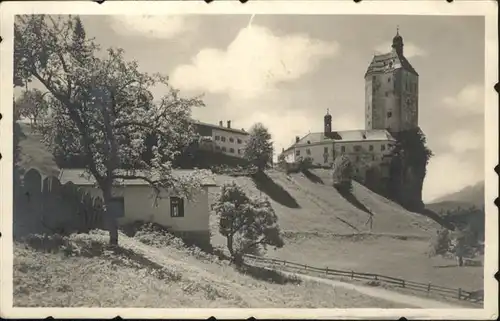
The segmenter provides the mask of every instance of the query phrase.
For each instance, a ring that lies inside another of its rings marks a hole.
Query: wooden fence
[[[263,265],[269,266],[275,269],[286,270],[291,270],[322,275],[329,277],[338,277],[353,280],[363,280],[382,283],[395,287],[422,292],[437,294],[447,298],[462,300],[467,300],[476,303],[483,303],[483,290],[477,291],[467,291],[460,288],[450,288],[428,283],[422,283],[371,273],[363,273],[352,271],[346,271],[327,268],[320,268],[273,258],[267,258],[250,255],[246,255],[245,257]]]

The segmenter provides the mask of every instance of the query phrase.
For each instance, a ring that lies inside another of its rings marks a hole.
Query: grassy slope
[[[483,273],[481,267],[456,267],[454,261],[438,258],[428,258],[429,240],[435,235],[438,225],[427,217],[407,211],[400,206],[372,192],[359,184],[354,183],[353,192],[357,199],[373,212],[373,228],[371,232],[366,224],[369,214],[353,206],[340,195],[330,184],[327,171],[317,170],[312,172],[322,180],[323,184],[313,182],[302,174],[288,175],[272,170],[268,174],[275,183],[283,187],[301,208],[290,207],[291,201],[275,200],[271,199],[273,206],[279,219],[279,223],[286,236],[286,244],[284,248],[276,250],[270,249],[267,255],[273,257],[318,267],[326,267],[363,272],[370,272],[422,282],[431,282],[435,284],[452,287],[471,289],[481,288],[483,284]],[[235,178],[220,176],[217,183],[234,180],[246,189],[247,193],[256,195],[260,194],[253,179],[242,177]],[[214,244],[223,245],[225,240],[217,233],[217,219],[212,212],[211,222]],[[217,189],[212,189],[211,197],[215,197]],[[405,240],[400,236],[410,236]]]
[[[48,253],[44,251],[37,251],[23,243],[16,243],[14,250],[14,306],[59,307],[138,307],[171,308],[222,308],[226,307],[255,308],[318,308],[322,307],[335,308],[373,307],[386,308],[404,308],[405,306],[359,294],[358,292],[309,281],[301,282],[292,278],[288,284],[271,283],[242,274],[223,262],[205,262],[173,247],[166,246],[160,249],[143,244],[134,239],[121,235],[121,250],[112,254],[106,253],[105,249],[107,240],[106,234],[84,235],[85,241],[92,240],[92,245],[78,245],[79,249],[87,250],[91,248],[100,254],[81,255],[73,249],[71,257],[60,253]],[[82,235],[73,238],[73,242],[77,241]]]

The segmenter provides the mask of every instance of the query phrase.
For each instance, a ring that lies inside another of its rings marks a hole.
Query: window
[[[385,93],[385,97],[388,97],[389,96],[389,92],[387,90]]]
[[[372,155],[372,161],[375,161],[376,157],[375,159],[375,155]]]
[[[237,143],[240,144],[242,144],[242,140],[241,139],[237,139]]]
[[[306,149],[306,153],[307,155],[311,155],[311,150],[310,149]]]
[[[312,143],[308,140],[307,143],[308,144]]]
[[[230,148],[229,151],[230,153],[234,153],[235,152],[234,148]]]
[[[376,75],[372,76],[372,81],[376,81],[376,76],[374,76]]]
[[[226,137],[222,136],[221,137],[221,141],[224,142],[226,141]]]
[[[300,156],[300,150],[296,150],[296,156]]]
[[[356,156],[356,161],[359,162],[360,158],[359,156]]]
[[[354,148],[355,153],[356,152],[360,152],[361,150],[361,146],[359,145],[355,145]]]
[[[327,154],[328,152],[328,147],[324,147],[324,153]]]
[[[390,82],[391,81],[391,77],[388,77],[388,82]],[[390,65],[392,66],[392,62]]]
[[[381,151],[385,151],[385,146],[383,143],[381,146]]]
[[[216,141],[219,141],[220,140],[220,136],[216,135],[215,138]]]
[[[238,154],[242,154],[242,150],[240,149],[238,149]]]
[[[226,147],[223,147],[221,148],[223,152],[226,152],[227,148],[226,150]]]
[[[229,142],[234,143],[234,138],[230,137],[229,140]]]
[[[373,145],[369,145],[369,151],[373,151],[374,150],[374,146]]]
[[[170,197],[170,211],[171,217],[184,217],[184,201],[182,198],[176,197]]]
[[[216,150],[220,150],[222,148],[219,146],[215,146],[215,147]]]
[[[387,112],[387,118],[391,118],[392,116],[392,112]]]
[[[341,152],[345,152],[346,151],[346,147],[345,146],[341,146]]]

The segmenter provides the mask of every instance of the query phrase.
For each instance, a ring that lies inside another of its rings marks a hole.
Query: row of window
[[[222,152],[226,152],[228,149],[225,147],[215,146],[216,151],[217,150],[221,150]],[[229,148],[229,153],[235,153],[235,149],[233,148]],[[240,156],[242,153],[242,149],[237,149],[237,152]]]
[[[226,137],[224,136],[220,136],[216,135],[215,138],[216,141],[219,141],[226,142]],[[235,141],[236,140],[232,137],[229,137],[228,139],[230,143],[234,143]],[[237,144],[241,144],[243,143],[241,139],[237,138],[239,139],[236,139]]]
[[[354,152],[360,152],[362,149],[363,148],[359,145],[355,145],[353,148]],[[380,146],[380,150],[383,151],[387,150],[386,149],[385,143]],[[341,146],[341,152],[346,152],[346,146]],[[305,150],[307,155],[311,155],[311,151],[309,148]],[[369,145],[369,151],[374,151],[374,147],[373,145]],[[328,147],[324,147],[324,153],[327,154],[328,152]],[[300,156],[300,150],[296,150],[296,156]]]

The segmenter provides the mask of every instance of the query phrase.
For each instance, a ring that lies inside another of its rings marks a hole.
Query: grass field
[[[400,206],[355,183],[351,200],[344,198],[330,185],[328,171],[314,170],[311,175],[297,174],[287,175],[281,172],[271,170],[264,176],[259,178],[216,176],[219,184],[235,179],[249,194],[266,196],[270,198],[285,236],[286,247],[276,250],[270,249],[266,255],[313,266],[377,273],[419,282],[430,282],[439,285],[470,290],[483,288],[483,269],[479,267],[457,267],[455,261],[438,258],[429,258],[427,254],[430,240],[435,234],[439,225],[425,216],[407,211]],[[25,305],[34,300],[40,303],[45,299],[43,293],[54,291],[53,295],[59,295],[61,300],[71,300],[63,286],[60,294],[48,285],[42,285],[45,279],[54,282],[61,278],[68,284],[88,281],[90,285],[83,304],[73,300],[66,303],[74,306],[95,303],[98,297],[92,294],[91,288],[101,287],[100,282],[106,282],[101,291],[120,290],[109,292],[123,297],[112,299],[107,304],[123,300],[129,304],[136,302],[158,302],[153,298],[168,293],[176,295],[184,291],[180,284],[159,288],[154,278],[132,278],[135,272],[126,268],[117,272],[103,267],[102,276],[89,277],[104,261],[100,258],[65,258],[52,254],[44,254],[16,246],[16,263],[18,267],[28,264],[38,271],[41,279],[26,278],[27,285],[18,285],[16,294]],[[300,293],[290,290],[297,285],[270,285],[250,277],[239,281],[240,286],[230,293],[236,294],[242,292],[244,281],[258,289],[253,295],[261,299],[230,301],[225,299],[197,301],[203,306],[228,304],[232,306],[276,306],[288,300],[291,306],[300,306],[308,303],[305,294],[317,297],[313,304],[317,307],[330,306],[330,290],[320,285],[304,285]],[[25,168],[36,167],[46,174],[57,174],[58,170],[51,155],[40,142],[40,138],[29,133],[29,128],[23,126],[27,138],[21,141],[21,166]],[[204,263],[204,269],[217,276],[222,276],[230,280],[239,278],[233,268]],[[335,300],[336,306],[375,306],[371,299],[355,299],[353,293],[345,296],[350,298],[345,303]],[[224,245],[224,240],[217,230],[217,219],[212,212],[210,223],[213,234],[212,241],[213,245]],[[130,289],[140,289],[141,299],[110,283],[131,282]],[[185,301],[174,299],[162,303],[164,307],[184,306]],[[188,255],[179,255],[177,259],[195,266],[199,262]],[[212,201],[219,189],[213,187],[210,192]],[[23,277],[23,267],[17,270],[18,277]],[[79,273],[68,272],[80,265]],[[26,292],[22,286],[39,290]],[[29,293],[35,295],[39,299],[29,299]],[[171,251],[165,255],[173,256],[176,251]],[[258,293],[271,290],[269,295]],[[368,222],[372,216],[372,229]],[[382,308],[387,302],[376,306]],[[64,261],[66,266],[58,267]],[[209,286],[213,281],[206,281]]]
[[[361,294],[351,290],[324,284],[276,275],[270,275],[268,280],[255,277],[248,273],[243,273],[224,262],[215,262],[210,257],[204,261],[172,246],[165,246],[160,249],[144,244],[135,239],[120,234],[121,247],[113,250],[106,246],[108,236],[103,231],[89,235],[73,235],[63,246],[47,242],[42,243],[39,238],[31,238],[30,242],[16,243],[14,250],[14,307],[114,307],[199,308],[341,308],[371,307],[386,308],[402,308],[409,307]]]

